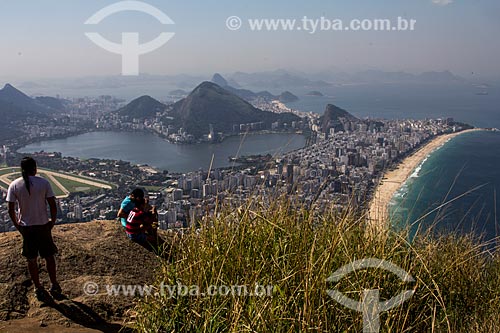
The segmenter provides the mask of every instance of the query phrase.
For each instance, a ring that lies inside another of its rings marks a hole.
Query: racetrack
[[[59,198],[63,198],[68,196],[71,192],[63,185],[58,181],[56,177],[70,180],[79,183],[83,185],[88,185],[94,187],[108,189],[112,189],[112,185],[106,184],[77,176],[70,175],[65,173],[58,172],[45,169],[39,169],[38,171],[48,177],[52,183],[56,185],[64,194],[56,197]],[[12,181],[11,177],[15,175],[19,175],[19,171],[13,171],[16,169],[11,167],[8,167],[0,169],[0,188],[7,191],[6,184],[10,184]],[[11,170],[7,173],[2,173],[6,170]]]

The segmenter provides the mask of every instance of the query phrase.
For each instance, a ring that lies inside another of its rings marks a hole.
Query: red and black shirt
[[[140,234],[144,232],[153,222],[153,217],[150,212],[146,212],[136,207],[130,212],[126,222],[126,234]],[[143,226],[141,229],[141,225]]]

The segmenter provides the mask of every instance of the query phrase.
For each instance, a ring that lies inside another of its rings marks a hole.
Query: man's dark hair
[[[30,195],[30,190],[31,182],[30,184],[29,176],[35,174],[36,172],[37,166],[36,162],[33,158],[29,157],[24,157],[21,161],[20,165],[21,169],[22,176],[24,180],[25,185],[28,192]]]
[[[131,195],[135,196],[133,197],[136,198],[144,198],[144,191],[142,189],[138,188],[135,189],[131,192]]]
[[[139,207],[145,204],[145,202],[146,202],[144,197],[138,197],[140,198],[135,198],[135,203],[136,207]]]

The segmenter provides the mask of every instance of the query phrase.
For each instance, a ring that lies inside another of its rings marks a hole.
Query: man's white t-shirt
[[[46,198],[55,197],[49,182],[46,179],[36,176],[29,176],[30,184],[30,193],[26,190],[25,182],[22,177],[17,179],[9,185],[6,201],[11,202],[18,202],[18,215],[21,226],[26,226],[43,225],[48,223],[47,203]]]

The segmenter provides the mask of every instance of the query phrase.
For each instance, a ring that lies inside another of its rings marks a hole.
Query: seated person
[[[156,243],[156,237],[157,219],[156,208],[149,205],[146,200],[144,198],[136,200],[136,205],[129,214],[129,215],[126,221],[126,228],[125,228],[128,238],[135,242],[144,244],[149,243]]]
[[[120,209],[118,212],[117,217],[120,218],[121,222],[123,228],[126,228],[126,220],[129,215],[129,214],[136,206],[137,199],[138,200],[144,199],[144,192],[141,188],[137,188],[133,190],[129,196],[125,197],[121,204]]]

